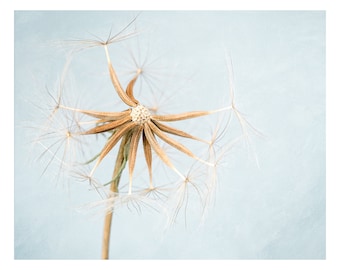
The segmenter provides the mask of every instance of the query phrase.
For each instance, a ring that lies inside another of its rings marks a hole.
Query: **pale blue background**
[[[265,140],[253,139],[261,168],[244,153],[236,154],[225,169],[225,178],[221,177],[214,206],[204,224],[199,227],[191,226],[186,229],[180,225],[164,233],[162,226],[162,217],[148,212],[141,214],[122,212],[114,219],[114,227],[111,257],[121,259],[324,259],[326,255],[325,241],[325,11],[212,12],[142,12],[138,19],[141,26],[146,25],[152,28],[157,39],[156,46],[173,48],[175,62],[186,62],[185,67],[205,65],[210,67],[211,74],[206,74],[207,78],[223,77],[223,50],[229,50],[233,60],[238,102],[250,121],[267,136]],[[53,84],[56,74],[60,73],[65,62],[64,51],[56,46],[52,41],[71,38],[83,38],[89,32],[105,36],[113,23],[125,24],[137,12],[22,12],[15,13],[15,250],[15,259],[98,259],[100,255],[102,220],[74,212],[73,205],[76,189],[66,191],[45,178],[39,178],[41,172],[27,160],[32,158],[26,137],[27,129],[23,128],[27,120],[31,121],[31,106],[28,101],[33,98],[37,88]],[[213,94],[209,91],[203,91],[194,99],[206,101]],[[86,199],[86,193],[82,192],[79,196]],[[192,70],[182,70],[188,74]]]

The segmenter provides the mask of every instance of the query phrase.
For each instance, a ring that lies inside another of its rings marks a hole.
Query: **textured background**
[[[204,73],[204,77],[196,76],[190,77],[199,85],[193,99],[195,108],[214,107],[210,102],[220,95],[221,87],[228,82],[224,61],[225,49],[229,52],[233,60],[237,103],[252,124],[266,135],[266,139],[252,138],[253,147],[256,151],[259,164],[259,169],[253,155],[248,155],[244,149],[235,152],[221,173],[214,204],[203,224],[195,225],[196,219],[189,214],[187,220],[190,226],[185,227],[182,223],[164,232],[164,216],[147,211],[140,214],[133,211],[120,211],[114,216],[111,252],[111,258],[124,259],[325,259],[325,229],[325,13],[316,11],[264,12],[145,12],[140,13],[137,24],[139,28],[149,30],[144,33],[151,49],[150,58],[160,56],[161,66],[170,63],[180,66],[178,70],[185,77]],[[88,37],[88,32],[105,37],[111,26],[125,25],[136,12],[23,12],[15,12],[15,259],[95,259],[100,257],[102,226],[101,218],[80,214],[73,208],[91,198],[85,186],[61,187],[45,175],[40,179],[41,169],[32,162],[38,153],[31,152],[28,136],[33,131],[22,128],[37,115],[32,114],[30,101],[34,99],[45,86],[53,87],[65,64],[65,50],[57,45],[57,40]],[[72,72],[85,75],[75,82],[77,89],[91,88],[91,82],[86,80],[86,69],[91,60],[106,62],[102,50],[97,50],[90,53],[83,52]]]

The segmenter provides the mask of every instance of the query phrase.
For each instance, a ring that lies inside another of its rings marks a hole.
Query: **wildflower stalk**
[[[127,159],[126,150],[129,146],[131,138],[128,133],[122,140],[117,156],[114,170],[112,180],[110,187],[111,196],[113,197],[117,196],[118,192],[119,192],[118,188],[121,176],[122,171],[125,166]],[[112,203],[106,213],[104,223],[103,237],[102,248],[102,259],[109,259],[109,250],[110,240],[111,228],[113,213],[113,203]]]
[[[216,165],[229,149],[230,145],[214,148],[215,143],[225,135],[229,126],[232,112],[236,115],[236,119],[240,122],[243,135],[248,141],[248,129],[250,125],[237,109],[234,103],[234,89],[231,83],[230,88],[230,95],[231,101],[230,105],[219,109],[204,111],[192,111],[181,113],[162,115],[156,113],[152,114],[150,108],[144,106],[134,95],[134,89],[139,78],[144,72],[143,68],[138,67],[135,74],[127,85],[123,85],[117,75],[111,61],[108,49],[108,45],[116,41],[125,39],[130,35],[126,35],[121,38],[119,36],[125,29],[106,41],[88,41],[89,45],[104,47],[110,78],[113,86],[120,99],[128,108],[122,111],[98,111],[71,107],[61,104],[62,100],[61,95],[53,99],[56,104],[51,116],[57,115],[57,111],[69,113],[74,117],[78,114],[92,119],[80,122],[76,119],[72,119],[78,128],[76,133],[67,129],[66,136],[63,132],[63,141],[69,147],[69,142],[75,135],[86,136],[106,134],[108,139],[100,152],[93,158],[83,164],[94,163],[90,173],[84,176],[89,180],[91,185],[102,188],[110,186],[109,192],[104,201],[107,205],[104,222],[102,244],[102,253],[101,258],[105,260],[109,258],[110,236],[112,228],[113,211],[121,205],[130,202],[137,203],[142,202],[141,198],[149,201],[148,195],[152,192],[155,196],[155,202],[162,199],[159,195],[166,196],[159,192],[153,182],[153,156],[158,157],[165,165],[179,176],[179,184],[175,184],[175,193],[178,193],[177,200],[174,209],[174,216],[170,220],[173,224],[183,205],[186,213],[189,190],[195,191],[202,202],[206,202],[203,196],[206,189],[209,194],[212,184],[203,182],[203,188],[200,187],[202,178],[205,177],[205,171],[202,177],[200,171],[198,176],[199,182],[193,181],[192,168],[185,174],[175,166],[160,143],[165,143],[195,161],[195,168],[202,165],[209,166],[208,179],[212,174],[212,179],[216,182]],[[173,122],[198,118],[218,113],[229,113],[230,115],[221,132],[216,132],[211,140],[200,138],[172,126]],[[143,144],[144,155],[149,175],[149,187],[134,193],[132,186],[138,148],[141,140]],[[92,181],[97,169],[108,154],[116,147],[120,143],[111,179],[105,184]],[[209,153],[208,160],[201,158],[176,139],[184,138],[199,142],[208,147]],[[128,194],[118,193],[122,172],[128,164]],[[44,146],[44,153],[51,152],[55,143],[50,146]],[[59,147],[50,162],[58,158],[57,154]],[[83,130],[81,125],[91,125]],[[61,159],[64,165],[65,151]],[[216,154],[217,150],[223,154]],[[232,66],[229,62],[227,67]]]

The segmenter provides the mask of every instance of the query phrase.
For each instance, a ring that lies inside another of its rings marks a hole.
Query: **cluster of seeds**
[[[150,118],[151,115],[149,111],[145,106],[141,105],[136,105],[138,106],[133,107],[131,113],[132,121],[136,123],[137,124],[142,125],[147,122]]]

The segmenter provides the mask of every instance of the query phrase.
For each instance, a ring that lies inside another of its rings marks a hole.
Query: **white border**
[[[328,0],[293,1],[289,0],[281,1],[251,1],[239,0],[232,3],[225,3],[221,7],[220,1],[216,0],[202,1],[183,0],[161,1],[152,0],[98,1],[79,0],[75,1],[70,0],[48,1],[36,1],[15,0],[11,1],[2,1],[0,15],[1,24],[0,58],[2,72],[1,81],[1,124],[3,128],[1,133],[0,158],[1,166],[4,170],[0,192],[1,204],[1,214],[0,269],[50,269],[51,265],[56,268],[65,266],[72,267],[79,267],[83,266],[104,269],[122,266],[126,269],[147,267],[153,269],[164,267],[168,268],[181,267],[185,269],[192,269],[196,267],[234,269],[251,269],[258,267],[266,269],[335,269],[339,264],[339,252],[338,245],[340,241],[339,234],[340,223],[337,215],[339,211],[339,197],[338,193],[340,180],[338,168],[340,164],[339,160],[336,160],[340,150],[339,145],[340,132],[336,126],[340,126],[338,105],[339,79],[339,50],[340,46],[338,38],[339,12],[336,1]],[[286,260],[265,261],[261,260],[253,261],[152,261],[58,261],[13,261],[14,247],[13,243],[14,231],[13,202],[14,157],[13,152],[14,138],[13,129],[14,117],[7,112],[14,112],[13,106],[14,102],[12,93],[14,78],[13,72],[14,68],[13,58],[14,52],[13,48],[14,34],[14,10],[168,10],[181,10],[185,9],[194,10],[326,10],[327,23],[326,27],[327,39],[327,87],[326,100],[327,127],[326,131],[327,145],[327,260],[294,261]]]
[[[14,0],[6,6],[7,8],[12,4],[13,10],[86,10],[166,10],[181,10],[185,9],[192,10],[265,10],[274,10],[278,9],[283,10],[322,10],[336,7],[332,0],[291,0],[277,1],[267,0],[245,0],[231,1],[211,0],[207,1],[199,0],[194,1],[188,0],[174,0],[170,1],[148,0],[119,0],[109,1],[103,0],[99,1],[87,0],[83,0],[80,2],[76,0],[55,0],[46,1],[32,0],[28,1],[22,0]]]

